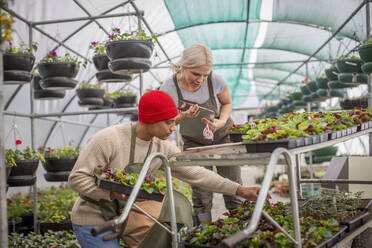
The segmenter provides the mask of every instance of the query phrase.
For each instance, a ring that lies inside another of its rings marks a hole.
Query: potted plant
[[[112,93],[112,98],[114,99],[115,107],[118,108],[132,107],[135,106],[137,98],[137,94],[132,91],[128,89],[120,89],[122,90],[118,90]]]
[[[38,75],[34,75],[33,78],[32,82],[34,90],[33,92],[34,96],[34,99],[41,100],[51,100],[60,99],[64,98],[65,94],[66,94],[64,90],[60,90],[44,89],[40,86],[41,77]]]
[[[362,71],[367,74],[372,72],[372,41],[369,41],[367,42],[362,40],[361,45],[359,48],[359,53],[360,57],[364,63],[362,66]]]
[[[103,82],[98,82],[94,84],[90,84],[89,82],[84,81],[83,80],[76,91],[77,97],[78,95],[79,100],[78,104],[81,106],[87,107],[91,107],[102,106],[104,103],[103,97],[105,92],[104,89],[101,89]]]
[[[319,89],[328,89],[328,82],[329,80],[327,78],[325,73],[323,73],[320,77],[316,78],[316,83]]]
[[[132,80],[132,76],[130,75],[123,75],[112,73],[108,68],[109,57],[105,54],[105,44],[106,43],[93,41],[92,43],[91,41],[89,48],[93,50],[94,52],[93,62],[97,70],[96,77],[98,81],[111,82],[127,82]]]
[[[42,148],[44,147],[39,148],[39,152],[44,156],[45,160],[42,164],[47,173],[43,175],[47,181],[68,181],[68,176],[74,165],[79,155],[80,151],[80,147],[73,147],[70,143],[66,147],[56,148]]]
[[[43,155],[37,152],[29,147],[27,147],[23,150],[16,149],[14,150],[10,149],[6,149],[5,152],[6,162],[12,166],[11,172],[7,180],[8,186],[27,186],[32,185],[36,182],[36,177],[34,174],[38,166],[39,160],[45,161]]]
[[[311,93],[311,92],[307,86],[307,82],[308,83],[310,82],[309,78],[306,78],[300,83],[305,84],[299,88],[304,96],[306,95],[310,95]]]
[[[39,62],[37,67],[40,75],[42,79],[41,87],[44,89],[72,89],[76,87],[77,81],[72,79],[76,76],[78,72],[78,68],[82,62],[77,59],[77,57],[74,57],[67,53],[63,56],[58,56],[56,51],[51,51]],[[87,61],[84,62],[82,67],[86,67]]]
[[[156,35],[148,36],[143,29],[142,29],[128,33],[121,33],[119,28],[113,28],[112,33],[109,37],[110,41],[107,42],[105,46],[106,53],[110,59],[108,66],[113,73],[122,74],[138,73],[142,71],[148,71],[152,64],[149,58],[151,57],[154,46],[153,41],[156,41]]]
[[[368,81],[368,77],[364,74],[363,74],[361,66],[362,66],[363,62],[355,53],[358,50],[352,50],[352,53],[348,55],[340,56],[337,60],[337,67],[340,72],[338,75],[338,79],[341,83],[354,85],[355,84],[366,84]]]
[[[18,47],[14,46],[10,43],[11,44],[7,52],[3,53],[4,67],[4,83],[9,84],[22,84],[30,82],[32,78],[31,72],[35,59],[33,52],[37,50],[37,43],[32,44],[31,48],[27,48],[25,44],[22,44]]]

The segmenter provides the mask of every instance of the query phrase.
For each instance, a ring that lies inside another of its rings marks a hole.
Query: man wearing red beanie
[[[111,201],[115,199],[120,200],[126,199],[124,195],[99,188],[95,183],[94,170],[98,165],[112,167],[122,170],[135,163],[143,163],[149,153],[160,152],[167,156],[171,157],[180,151],[173,143],[167,140],[171,133],[176,130],[175,119],[178,113],[176,105],[171,97],[163,91],[154,90],[146,93],[140,98],[138,109],[138,123],[126,123],[108,127],[98,132],[90,138],[81,152],[75,165],[70,174],[68,183],[80,196],[74,205],[71,215],[71,220],[73,224],[73,228],[79,242],[83,248],[119,247],[119,239],[117,238],[103,242],[102,237],[113,232],[109,231],[95,237],[91,233],[92,228],[105,222],[101,207],[94,203],[103,200]],[[259,187],[244,187],[202,167],[193,166],[189,167],[185,166],[172,168],[172,175],[186,182],[212,192],[240,196],[248,200],[255,200],[259,192]],[[152,174],[161,167],[161,160],[155,159],[151,164],[148,173]],[[137,243],[130,246],[137,247]]]

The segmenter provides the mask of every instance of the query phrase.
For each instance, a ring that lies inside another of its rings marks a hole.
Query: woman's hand
[[[202,120],[204,124],[208,124],[208,125],[212,132],[214,132],[223,127],[226,123],[227,122],[219,119],[215,119],[211,120],[206,118],[202,118]]]
[[[191,105],[184,103],[181,105],[181,109],[187,109],[188,110],[180,112],[180,115],[182,115],[182,120],[186,120],[195,118],[199,115],[200,111],[199,106],[196,104]]]
[[[249,201],[256,201],[257,198],[260,191],[260,187],[248,187],[238,186],[238,188],[236,192],[236,195],[244,198]],[[269,194],[268,193],[266,201],[267,200],[271,199],[271,195]]]

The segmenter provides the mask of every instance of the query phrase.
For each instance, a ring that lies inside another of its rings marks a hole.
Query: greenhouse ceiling
[[[173,74],[169,64],[178,60],[183,49],[193,43],[204,43],[212,49],[214,60],[213,70],[223,75],[228,82],[232,96],[234,108],[257,108],[283,97],[286,93],[296,91],[306,77],[314,79],[322,74],[338,56],[348,53],[359,46],[359,42],[367,38],[367,21],[371,11],[363,0],[281,0],[134,0],[130,1],[118,0],[64,0],[14,0],[5,10],[15,12],[15,23],[12,42],[15,44],[37,42],[39,48],[36,54],[36,62],[54,49],[58,54],[67,51],[84,59],[92,60],[93,52],[89,47],[90,42],[107,40],[112,28],[117,27],[124,31],[138,30],[139,21],[148,33],[152,32],[158,35],[158,40],[152,60],[153,66],[151,70],[143,74],[143,86],[139,83],[141,78],[138,74],[126,87],[131,87],[141,92],[158,87],[161,82]],[[31,113],[19,106],[29,106],[29,85],[4,85],[4,105],[6,111]],[[68,92],[64,99],[47,103],[38,101],[33,108],[34,113],[67,112],[80,110],[73,90]],[[93,64],[88,64],[88,68],[79,70],[77,80],[95,81],[95,71]],[[97,115],[88,117],[70,116],[71,120],[85,121],[98,126],[105,122],[105,118]],[[109,84],[108,89],[122,88],[124,84]],[[44,145],[47,143],[52,131],[48,131],[44,136]],[[56,122],[53,127],[47,126],[47,130],[56,130]],[[142,18],[135,16],[143,12]],[[84,129],[84,138],[88,131]],[[118,117],[118,123],[123,117]],[[12,129],[11,123],[7,129]]]

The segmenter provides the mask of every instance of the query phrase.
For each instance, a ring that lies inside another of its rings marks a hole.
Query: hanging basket
[[[363,63],[362,60],[358,59],[338,59],[336,63],[337,68],[340,73],[351,73],[355,72],[358,73],[362,73],[362,71],[361,67]]]
[[[43,79],[40,83],[40,87],[41,85],[42,89],[55,90],[65,90],[74,89],[76,86],[78,82],[77,81],[73,79],[68,77],[57,76],[55,77],[51,77],[43,78]]]
[[[302,98],[303,101],[307,103],[312,101],[311,95],[304,95]]]
[[[27,54],[26,54],[5,53],[3,55],[4,71],[13,70],[30,72],[31,71],[35,61],[35,57],[31,55]]]
[[[364,44],[359,47],[359,54],[361,59],[366,63],[372,62],[372,44]]]
[[[368,74],[372,73],[372,62],[367,62],[363,64],[362,67],[362,71],[367,74]]]
[[[300,92],[295,92],[290,95],[290,96],[292,100],[301,100],[302,98],[302,93]]]
[[[60,99],[64,98],[65,94],[66,94],[64,90],[57,90],[43,89],[40,85],[41,77],[39,76],[34,76],[32,82],[34,90],[34,99],[41,100],[51,100]]]
[[[34,176],[34,174],[38,167],[39,161],[40,160],[33,160],[31,159],[27,160],[15,160],[16,166],[12,166],[12,169],[10,174],[8,178],[7,177],[7,182],[10,186],[14,187],[15,186],[28,186],[33,185],[36,181],[36,176]]]
[[[118,108],[132,107],[135,106],[137,100],[137,96],[121,96],[121,97],[114,99],[115,107]]]
[[[303,95],[310,95],[311,93],[311,91],[309,89],[306,85],[304,85],[300,87],[300,89]]]
[[[4,84],[24,84],[29,83],[32,79],[32,75],[30,72],[17,70],[10,70],[8,71],[4,71]]]
[[[93,62],[94,65],[97,70],[98,71],[107,70],[108,68],[108,62],[110,61],[109,57],[105,54],[97,54],[92,58]]]
[[[337,68],[335,67],[331,67],[333,68],[325,69],[325,73],[327,78],[329,81],[333,81],[338,80],[338,74],[339,72]]]
[[[312,93],[317,91],[318,89],[318,87],[315,81],[312,81],[308,83],[307,84],[308,89],[312,92]]]
[[[40,63],[38,66],[38,71],[40,75],[43,79],[50,77],[64,77],[73,78],[77,75],[78,71],[78,69],[75,63],[69,62],[48,62],[44,63]]]
[[[341,89],[345,88],[356,87],[357,85],[346,84],[339,82],[341,81],[336,80],[334,81],[329,81],[328,84],[329,88],[332,89]]]
[[[366,84],[368,83],[368,76],[362,73],[340,73],[338,76],[340,82],[344,84],[351,84],[351,86],[355,85]]]
[[[114,82],[127,82],[132,80],[132,76],[130,75],[124,75],[116,74],[107,69],[99,71],[96,73],[96,77],[98,81],[109,82],[107,83]]]
[[[80,88],[76,90],[76,93],[79,99],[82,100],[86,98],[103,98],[104,94],[104,89],[90,88]],[[103,104],[102,102],[101,106]]]
[[[69,178],[70,171],[60,171],[58,172],[48,172],[44,174],[44,177],[46,181],[51,182],[63,182],[68,181],[68,176]]]
[[[80,99],[78,102],[79,105],[83,107],[95,108],[95,107],[99,106],[103,106],[104,102],[103,98],[97,97],[85,97],[87,98]]]
[[[328,81],[330,81],[326,78],[316,78],[316,83],[319,89],[328,89]]]
[[[113,60],[109,62],[108,66],[109,68],[113,73],[126,75],[127,74],[132,74],[137,73],[144,72],[148,71],[151,67],[152,64],[150,60],[145,58],[138,58],[132,57],[134,58],[122,58]]]
[[[54,172],[67,171],[71,171],[77,159],[77,157],[67,157],[63,158],[47,158],[46,157],[45,162],[42,162],[43,168],[48,172]]]

